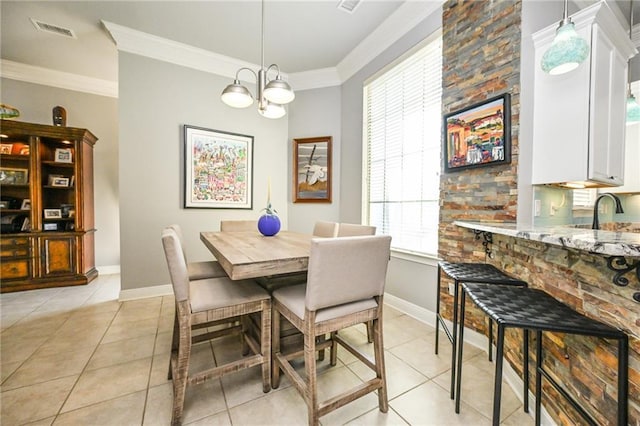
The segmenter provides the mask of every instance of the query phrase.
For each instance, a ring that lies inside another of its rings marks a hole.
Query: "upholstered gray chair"
[[[273,332],[272,387],[278,388],[281,369],[301,394],[308,407],[308,421],[310,425],[317,425],[320,417],[368,393],[377,391],[379,410],[387,413],[388,403],[384,358],[383,337],[382,306],[386,275],[390,251],[391,236],[358,236],[339,238],[314,238],[311,243],[307,283],[278,289],[272,294],[273,312],[273,330],[279,330],[281,315],[293,324],[304,336],[304,349],[288,354],[280,353],[280,338]],[[376,377],[323,403],[318,401],[315,352],[320,348],[331,347],[330,364],[335,365],[337,361],[337,343],[343,346],[374,372]],[[372,321],[374,358],[373,362],[364,354],[341,338],[337,331],[359,323]],[[290,361],[304,356],[305,372],[304,378],[296,371]],[[330,340],[317,342],[317,338],[330,333]]]
[[[346,223],[339,223],[337,231],[337,237],[355,236],[370,235],[375,235],[376,231],[376,227],[374,226]],[[373,335],[372,324],[369,322],[365,323],[367,334],[367,339],[370,344],[373,340]]]
[[[339,223],[338,228],[336,236],[340,237],[347,236],[372,235],[375,235],[376,231],[376,227],[374,226],[346,223]]]
[[[189,279],[190,281],[202,279],[221,277],[226,277],[227,274],[217,260],[194,262],[188,262],[185,249],[184,248],[184,240],[182,231],[180,225],[174,224],[167,227],[174,230],[179,240],[185,260],[187,263],[187,268]]]
[[[313,235],[319,237],[335,237],[337,233],[337,223],[333,222],[321,221],[317,221],[314,226]]]
[[[249,220],[224,220],[220,222],[220,231],[230,232],[251,231],[258,231],[257,225],[257,221]]]
[[[233,281],[226,277],[221,277],[190,281],[188,277],[187,267],[179,238],[174,229],[165,227],[162,234],[162,241],[175,297],[175,316],[169,370],[169,378],[173,383],[173,398],[172,425],[181,424],[187,385],[199,384],[209,379],[216,379],[233,372],[258,365],[262,366],[263,389],[265,393],[270,391],[271,335],[271,299],[268,293],[250,280]],[[189,372],[189,366],[192,344],[213,339],[230,334],[243,334],[243,340],[253,355],[246,357],[196,373]],[[225,320],[231,321],[252,313],[261,313],[260,343],[242,329],[241,325],[230,325],[204,334],[192,335],[192,329],[209,327]]]

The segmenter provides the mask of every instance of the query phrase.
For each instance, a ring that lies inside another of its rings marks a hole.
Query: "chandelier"
[[[244,85],[240,84],[239,73],[244,70],[251,72],[255,76],[257,89],[258,110],[261,115],[267,118],[277,119],[283,117],[286,113],[284,106],[294,100],[295,94],[288,83],[282,79],[278,65],[272,64],[265,69],[264,64],[264,0],[262,0],[261,7],[262,20],[261,25],[261,59],[260,68],[257,73],[251,69],[246,67],[240,68],[236,73],[234,81],[224,89],[221,95],[222,101],[227,105],[236,108],[244,108],[248,107],[254,103],[254,99],[251,93]],[[276,69],[276,76],[273,80],[268,80],[268,74],[271,69]]]

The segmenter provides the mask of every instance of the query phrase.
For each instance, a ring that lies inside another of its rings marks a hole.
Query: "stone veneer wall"
[[[443,113],[447,113],[505,92],[511,93],[512,164],[442,174],[440,188],[441,203],[439,237],[439,257],[452,262],[488,262],[513,275],[525,280],[533,287],[542,288],[580,312],[624,329],[630,334],[629,403],[630,424],[640,424],[640,305],[630,299],[631,290],[615,287],[611,282],[612,272],[608,271],[604,257],[560,248],[540,243],[494,235],[493,259],[488,258],[480,241],[475,240],[472,232],[452,225],[455,220],[516,222],[518,155],[521,12],[521,1],[474,1],[448,0],[443,7]],[[616,404],[617,347],[602,340],[545,333],[545,361],[548,368],[580,401],[587,401],[589,411],[601,425],[615,423]],[[558,424],[582,424],[582,420],[549,385],[544,384],[543,404]],[[522,374],[521,331],[508,330],[505,354],[513,369]],[[469,304],[466,326],[486,334],[487,318],[474,307]],[[448,280],[444,279],[441,286],[442,313],[451,319],[452,298],[447,293]],[[530,373],[535,374],[535,354],[532,347]]]

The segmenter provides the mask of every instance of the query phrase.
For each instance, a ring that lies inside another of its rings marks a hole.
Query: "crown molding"
[[[118,98],[118,83],[113,81],[106,80],[34,66],[8,60],[4,59],[0,59],[1,77],[9,79],[44,85],[103,96]]]
[[[418,24],[443,5],[444,1],[440,1],[427,2],[417,1],[406,1],[366,38],[348,54],[337,66],[338,73],[343,83],[347,80],[411,30]]]
[[[336,67],[331,67],[329,68],[319,69],[295,73],[291,73],[289,76],[289,83],[297,90],[306,90],[327,87],[338,86],[342,84],[343,82]]]
[[[107,30],[116,44],[118,50],[139,55],[190,68],[231,78],[235,78],[238,69],[244,67],[256,70],[260,68],[260,65],[250,63],[189,45],[153,35],[106,21],[101,22]],[[256,85],[255,77],[247,80],[251,76],[250,72],[239,75],[240,80]],[[280,73],[286,78],[288,74]]]

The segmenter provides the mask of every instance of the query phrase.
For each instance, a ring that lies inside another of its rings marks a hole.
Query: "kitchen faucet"
[[[615,213],[618,214],[624,213],[622,206],[621,201],[619,197],[611,193],[604,193],[599,195],[596,200],[594,205],[592,229],[596,230],[600,229],[600,226],[598,216],[598,206],[601,199],[605,197],[610,197],[615,203]]]

